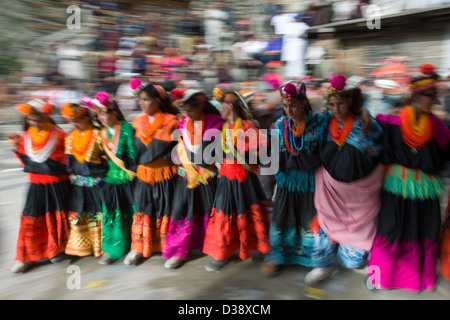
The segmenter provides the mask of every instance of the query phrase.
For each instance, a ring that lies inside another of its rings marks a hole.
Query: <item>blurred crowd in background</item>
[[[115,97],[126,114],[138,111],[137,102],[127,83],[131,77],[140,77],[143,81],[161,84],[168,92],[176,88],[192,88],[204,90],[210,96],[215,87],[238,90],[244,93],[255,113],[262,116],[275,114],[281,107],[277,89],[285,81],[304,81],[308,88],[308,96],[313,107],[317,111],[324,106],[328,82],[337,71],[316,68],[326,59],[333,59],[333,52],[320,46],[312,45],[308,39],[308,29],[318,25],[367,17],[367,7],[374,3],[383,4],[384,11],[394,14],[408,10],[447,5],[450,1],[317,1],[293,6],[281,1],[186,1],[185,7],[154,6],[135,5],[123,6],[128,1],[102,1],[87,0],[69,2],[81,8],[81,30],[70,30],[66,26],[59,31],[47,32],[40,37],[20,46],[19,67],[11,68],[0,66],[0,105],[2,109],[39,96],[58,106],[64,102],[78,102],[83,96],[92,96],[98,91],[106,91]],[[362,88],[366,95],[366,105],[373,114],[391,112],[391,108],[400,107],[406,97],[409,78],[417,72],[415,62],[404,56],[383,58],[363,74],[346,74],[350,81]],[[450,108],[450,72],[443,71],[441,81],[441,106],[437,106],[436,113],[447,121]],[[69,3],[62,1],[22,1],[16,2],[35,6],[46,12],[53,10],[65,13],[60,17],[64,24],[69,14],[64,11]],[[16,122],[16,114],[5,111],[0,123]],[[58,40],[63,31],[66,35]],[[2,64],[9,66],[8,60]]]

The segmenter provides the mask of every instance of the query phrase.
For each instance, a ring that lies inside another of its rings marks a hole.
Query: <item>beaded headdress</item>
[[[108,93],[106,92],[97,92],[94,99],[88,98],[90,97],[85,97],[81,100],[81,104],[90,109],[94,112],[97,113],[103,112],[107,112],[110,110],[109,107],[112,103],[112,99]]]

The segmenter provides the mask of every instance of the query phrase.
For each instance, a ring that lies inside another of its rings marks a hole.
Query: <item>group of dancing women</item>
[[[266,134],[257,134],[257,143],[248,140],[247,131],[259,132],[245,99],[239,92],[215,89],[214,94],[222,105],[219,112],[204,92],[191,89],[183,90],[177,100],[157,84],[144,84],[134,77],[129,83],[143,112],[128,123],[116,102],[107,92],[99,92],[92,98],[85,97],[78,103],[64,103],[59,110],[73,128],[70,133],[63,132],[51,118],[55,107],[47,102],[36,99],[16,107],[25,116],[24,133],[8,135],[31,184],[21,216],[13,272],[23,272],[44,258],[56,263],[69,256],[96,256],[101,264],[108,264],[120,259],[130,266],[161,252],[167,269],[182,267],[195,249],[211,256],[206,271],[220,271],[233,258],[248,259],[257,251],[265,256],[260,269],[264,275],[277,275],[285,265],[300,265],[309,269],[304,282],[311,285],[327,279],[340,267],[368,269],[367,280],[377,289],[401,289],[413,292],[432,290],[439,271],[450,282],[450,218],[441,214],[440,200],[445,188],[442,172],[449,157],[450,129],[430,110],[437,101],[437,75],[429,72],[411,80],[411,99],[397,114],[371,115],[363,106],[363,94],[359,88],[348,84],[342,75],[333,76],[328,90],[327,111],[312,112],[303,82],[289,82],[279,88],[284,113]],[[277,153],[276,189],[271,210],[258,176],[260,165],[251,160],[264,153]]]

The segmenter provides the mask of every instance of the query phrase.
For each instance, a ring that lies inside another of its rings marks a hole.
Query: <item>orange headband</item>
[[[61,105],[61,115],[66,119],[69,121],[73,121],[80,118],[86,114],[87,110],[86,108],[79,104],[73,103],[65,103]]]

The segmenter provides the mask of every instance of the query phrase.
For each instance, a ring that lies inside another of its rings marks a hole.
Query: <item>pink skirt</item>
[[[340,182],[332,178],[323,166],[317,169],[315,179],[315,206],[317,210],[317,217],[319,225],[322,229],[332,241],[370,252],[376,234],[377,222],[377,216],[379,212],[381,201],[380,197],[383,182],[384,166],[380,163],[369,176],[350,183]]]

